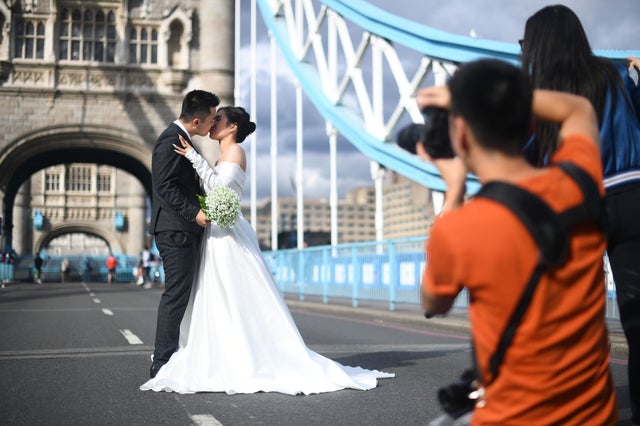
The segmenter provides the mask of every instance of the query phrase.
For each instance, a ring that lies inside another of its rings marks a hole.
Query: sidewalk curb
[[[293,308],[302,308],[310,310],[362,316],[369,318],[381,319],[398,320],[405,322],[413,323],[420,326],[430,324],[444,327],[460,331],[467,331],[471,328],[467,318],[459,317],[458,315],[444,316],[438,316],[427,320],[417,306],[415,312],[386,310],[383,308],[376,308],[364,306],[355,307],[346,305],[343,303],[326,303],[305,300],[303,301],[286,298],[286,303]]]
[[[360,301],[363,306],[353,307],[347,299],[336,300],[331,303],[323,303],[320,299],[316,300],[313,296],[304,301],[298,300],[297,295],[287,294],[284,300],[290,308],[297,308],[320,312],[328,312],[351,316],[364,317],[374,319],[393,320],[411,323],[418,326],[430,325],[440,329],[461,332],[470,332],[471,327],[465,309],[455,309],[449,314],[426,319],[423,315],[419,306],[404,306],[394,312],[385,307],[383,302]],[[628,345],[619,321],[613,320],[607,320],[609,331],[609,341],[610,351],[618,355],[628,355]]]

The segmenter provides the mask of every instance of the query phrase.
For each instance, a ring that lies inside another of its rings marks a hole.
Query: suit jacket
[[[200,235],[204,230],[195,222],[195,218],[200,209],[197,194],[202,194],[199,179],[189,160],[174,151],[173,144],[180,146],[178,134],[182,135],[189,143],[190,137],[177,125],[173,122],[158,138],[153,149],[152,164],[152,212],[150,230],[151,234],[162,231],[185,231]]]

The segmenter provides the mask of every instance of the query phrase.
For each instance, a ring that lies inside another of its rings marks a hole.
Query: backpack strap
[[[538,246],[539,250],[539,260],[531,275],[523,293],[510,318],[495,351],[489,361],[489,371],[491,376],[485,386],[492,382],[497,376],[507,349],[510,345],[531,301],[539,280],[548,268],[560,266],[565,262],[569,251],[570,237],[570,230],[573,226],[591,221],[596,223],[604,230],[604,210],[603,199],[595,182],[584,170],[571,163],[561,163],[557,165],[570,176],[580,187],[585,200],[579,205],[557,214],[547,204],[534,194],[515,185],[503,182],[491,182],[483,187],[475,196],[491,199],[504,205],[512,211],[526,227]]]
[[[558,214],[563,225],[567,229],[584,222],[593,221],[602,231],[606,231],[606,211],[604,203],[604,197],[600,194],[598,186],[591,176],[581,168],[572,163],[566,162],[556,164],[580,186],[584,198],[584,202],[576,206]]]
[[[565,226],[557,215],[547,204],[534,194],[515,185],[504,182],[494,181],[483,186],[476,196],[490,199],[502,204],[514,213],[525,226],[538,246],[541,254],[541,260],[546,264],[560,264],[565,260],[569,245],[569,237]]]
[[[569,235],[559,218],[546,203],[532,193],[517,186],[503,182],[491,182],[483,187],[476,196],[491,199],[504,205],[516,215],[526,227],[538,246],[539,252],[539,259],[512,314],[503,332],[496,349],[490,358],[488,366],[490,377],[483,385],[488,386],[497,376],[507,349],[510,345],[531,301],[537,285],[545,270],[551,266],[563,263],[568,253],[569,241]]]

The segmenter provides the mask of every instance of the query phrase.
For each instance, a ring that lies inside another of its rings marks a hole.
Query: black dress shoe
[[[154,360],[150,368],[150,377],[153,378],[155,377],[160,369],[164,364],[164,363],[155,362]]]

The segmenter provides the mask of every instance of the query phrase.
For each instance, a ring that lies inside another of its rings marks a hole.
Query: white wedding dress
[[[196,279],[181,327],[179,348],[153,378],[139,388],[143,390],[174,391],[180,393],[211,392],[241,393],[276,392],[287,394],[311,394],[334,391],[347,388],[366,390],[376,387],[378,378],[392,378],[394,374],[341,365],[307,348],[273,279],[272,274],[262,256],[254,230],[242,215],[233,227],[224,229],[212,224],[205,229]],[[195,150],[190,150],[187,155],[204,183],[205,190],[209,190],[215,185],[227,185],[241,196],[246,174],[237,163],[222,162],[213,170]]]

